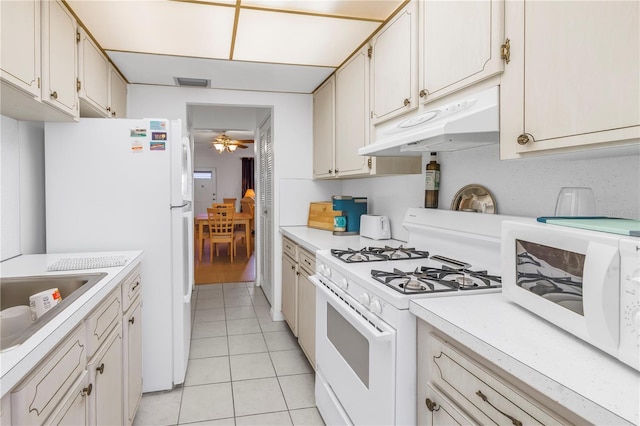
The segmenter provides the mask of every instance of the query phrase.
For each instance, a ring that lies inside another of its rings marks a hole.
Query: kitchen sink
[[[82,274],[0,278],[0,309],[4,310],[11,307],[24,305],[29,306],[29,296],[53,288],[58,288],[63,301],[35,320],[23,325],[20,330],[10,336],[1,336],[0,351],[4,351],[15,347],[23,343],[36,332],[60,313],[94,285],[107,275],[106,273],[90,273]]]

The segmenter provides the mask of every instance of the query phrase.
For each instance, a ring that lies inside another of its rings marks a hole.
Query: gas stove
[[[321,250],[316,253],[316,262],[317,276],[335,285],[348,295],[364,304],[370,311],[383,318],[389,309],[408,309],[411,299],[419,298],[452,296],[462,292],[501,292],[500,278],[498,269],[489,271],[486,267],[475,267],[467,262],[440,255],[430,256],[428,251],[411,249],[410,253],[398,247],[388,247],[382,252],[367,247],[359,250]],[[411,257],[396,258],[388,257],[390,253],[399,253],[403,256]]]
[[[501,222],[518,218],[496,215],[425,209],[409,209],[402,225],[410,232],[407,243],[394,247],[367,247],[342,250],[321,250],[316,252],[316,273],[309,278],[316,285],[316,404],[326,424],[416,424],[416,318],[409,310],[410,300],[433,297],[462,297],[466,295],[501,291],[500,262]]]

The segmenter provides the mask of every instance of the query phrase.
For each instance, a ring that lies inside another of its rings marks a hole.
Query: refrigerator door
[[[181,122],[174,119],[171,123],[171,148],[172,202],[171,211],[172,217],[173,283],[173,300],[174,320],[173,324],[174,354],[173,377],[174,385],[183,383],[185,378],[189,355],[191,338],[191,299],[194,281],[193,272],[193,215],[191,201],[191,183],[192,179],[191,160],[191,151],[188,138],[181,136]]]
[[[190,314],[184,306],[184,275],[182,264],[192,262],[192,251],[185,252],[183,240],[184,218],[179,220],[174,217],[185,215],[184,208],[172,209],[172,189],[176,184],[176,178],[171,172],[171,155],[174,146],[181,147],[181,137],[173,135],[173,125],[167,120],[82,119],[77,123],[45,123],[46,235],[48,253],[119,250],[145,250],[142,262],[143,332],[143,393],[171,389],[175,383],[174,370],[177,362],[184,363],[184,355],[176,362],[175,353],[189,353],[184,327],[190,324]],[[180,309],[175,308],[176,299],[181,301]],[[178,228],[181,235],[174,238],[174,233]],[[181,187],[182,181],[179,177],[177,185]],[[173,327],[178,322],[182,327]]]

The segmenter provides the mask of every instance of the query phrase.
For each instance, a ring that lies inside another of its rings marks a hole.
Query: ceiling
[[[86,29],[131,84],[176,85],[176,77],[208,80],[208,87],[222,89],[310,93],[320,84],[358,48],[403,4],[403,0],[179,0],[65,0],[68,5]]]

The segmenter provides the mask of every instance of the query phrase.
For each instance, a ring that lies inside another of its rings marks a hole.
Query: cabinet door
[[[79,66],[78,70],[80,107],[80,112],[83,117],[104,117],[108,116],[107,111],[109,96],[108,84],[110,64],[106,57],[83,29],[79,28],[80,39],[78,43],[78,58]]]
[[[89,373],[85,370],[75,384],[68,393],[57,409],[47,421],[46,424],[51,425],[66,425],[70,426],[89,425],[88,405],[87,401],[93,391],[93,386],[89,387]]]
[[[40,0],[27,0],[23,1],[0,1],[0,78],[25,91],[38,99],[41,93],[40,86],[41,51],[40,46]]]
[[[110,104],[109,108],[110,115],[114,118],[126,118],[127,88],[127,84],[126,82],[113,66],[110,66],[109,77]]]
[[[316,296],[315,292],[316,288],[310,280],[307,273],[303,271],[299,276],[298,287],[298,341],[312,366],[315,370],[315,325],[316,321],[315,316]]]
[[[358,155],[358,149],[366,145],[369,140],[369,60],[367,54],[368,47],[364,47],[344,64],[336,73],[335,114],[335,125],[336,129],[335,142],[335,153],[336,175],[341,176],[364,174],[369,174],[367,157]]]
[[[77,52],[76,37],[77,27],[75,19],[62,3],[58,0],[42,1],[42,84],[43,102],[49,104],[73,117],[78,117],[79,113],[77,89]]]
[[[124,318],[123,324],[124,334],[124,364],[123,368],[124,378],[124,415],[125,415],[123,424],[128,425],[132,424],[142,396],[142,308],[141,299],[138,299],[133,305]]]
[[[298,334],[297,329],[297,279],[298,269],[297,264],[287,256],[282,256],[282,312],[294,335],[296,338]]]
[[[420,2],[420,90],[419,94],[421,103],[426,103],[504,71],[504,61],[499,54],[504,34],[504,2],[500,0],[481,0],[479,1],[430,1]]]
[[[417,43],[418,35],[417,2],[410,2],[384,27],[373,38],[371,42],[372,53],[371,58],[371,104],[372,113],[371,120],[375,124],[418,108],[418,80]]]
[[[313,170],[314,178],[325,178],[334,176],[334,153],[335,131],[335,77],[332,76],[314,93],[313,98]]]
[[[121,423],[123,416],[123,392],[122,381],[123,377],[122,366],[122,334],[120,329],[116,329],[104,344],[99,352],[88,365],[89,374],[92,379],[93,387],[93,392],[90,399],[90,416],[94,424],[99,425],[115,425]]]
[[[565,148],[574,150],[613,144],[636,143],[640,135],[640,3],[635,1],[544,2],[528,1],[507,2],[505,9],[506,36],[510,38],[511,50],[511,63],[506,66],[502,79],[501,96],[501,158],[514,158],[524,153]]]

